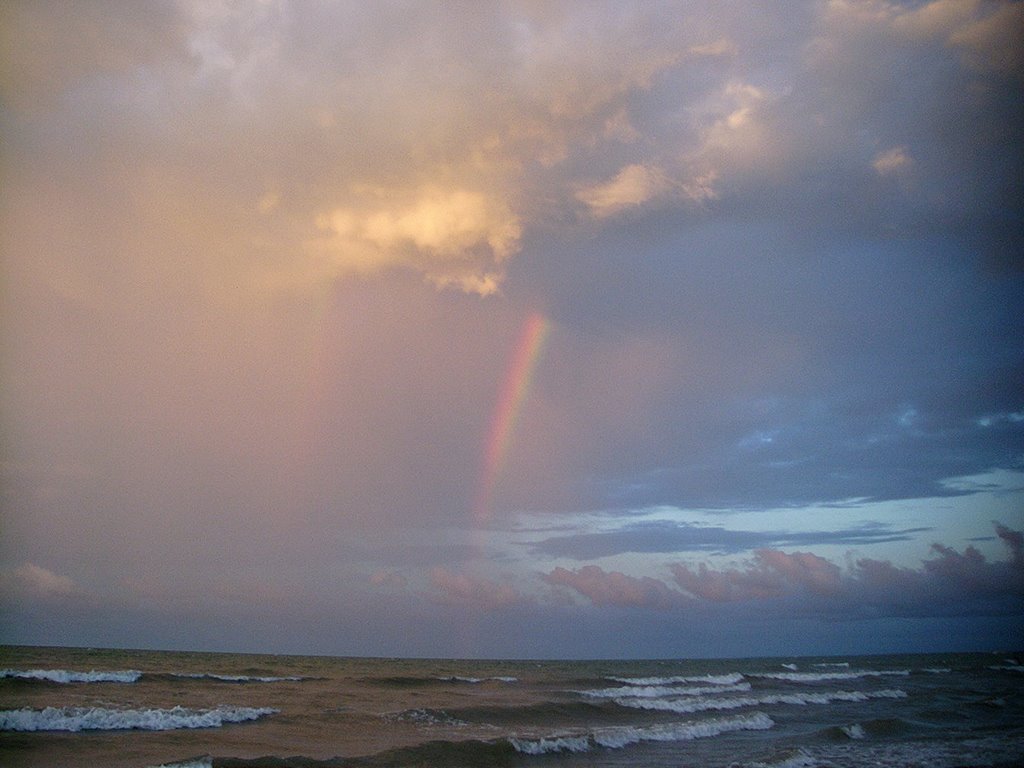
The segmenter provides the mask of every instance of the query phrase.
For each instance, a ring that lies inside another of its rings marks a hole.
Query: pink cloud
[[[696,597],[706,601],[721,602],[749,599],[765,599],[782,595],[782,584],[778,576],[763,569],[759,570],[751,568],[741,571],[737,569],[715,570],[708,568],[706,564],[700,563],[694,572],[685,564],[678,563],[671,566],[676,581],[682,589]]]
[[[523,602],[526,598],[517,590],[509,584],[489,579],[451,571],[443,567],[436,567],[430,571],[430,584],[439,593],[437,597],[443,603],[466,605],[486,610],[493,610]]]
[[[648,577],[632,577],[616,571],[607,572],[597,566],[587,565],[573,572],[561,567],[541,577],[549,584],[568,587],[577,591],[596,605],[641,606],[660,608],[669,608],[680,604],[686,600],[685,595],[667,586],[663,581]]]
[[[780,597],[800,587],[816,595],[829,595],[837,593],[841,582],[840,569],[832,563],[813,554],[800,552],[789,554],[776,550],[763,549],[756,552],[754,559],[743,569],[712,570],[702,563],[694,572],[682,563],[671,566],[676,582],[687,592],[701,599],[719,602]]]
[[[816,594],[823,595],[834,594],[839,588],[841,579],[839,567],[821,557],[808,553],[797,552],[789,555],[777,550],[761,550],[756,553],[757,560],[765,567],[777,573],[790,584],[801,586]]]
[[[81,589],[71,578],[56,573],[33,563],[25,563],[3,578],[4,585],[13,592],[20,592],[36,598],[70,597],[83,594]]]
[[[571,588],[597,605],[641,606],[661,609],[682,607],[700,601],[713,603],[794,600],[826,613],[856,614],[862,608],[889,610],[893,615],[942,613],[952,610],[1000,610],[998,606],[1024,597],[1024,570],[1021,566],[1021,548],[1024,536],[997,524],[997,533],[1011,551],[1011,560],[989,561],[971,545],[961,552],[942,544],[932,545],[933,556],[916,569],[896,566],[888,561],[861,558],[845,569],[819,556],[802,552],[790,553],[768,549],[758,550],[751,559],[738,567],[715,569],[703,563],[694,566],[679,562],[669,566],[679,590],[656,578],[631,576],[616,571],[608,572],[592,564],[573,571],[559,567],[542,577],[549,584]]]

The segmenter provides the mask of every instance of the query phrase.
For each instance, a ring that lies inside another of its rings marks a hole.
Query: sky
[[[0,436],[0,642],[349,655],[473,657],[701,657],[1014,649],[1024,635],[1024,119],[1024,3],[995,0],[742,2],[220,2],[212,0],[10,1],[0,9]]]

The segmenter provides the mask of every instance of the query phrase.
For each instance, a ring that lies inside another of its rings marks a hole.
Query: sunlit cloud
[[[429,572],[430,585],[434,591],[435,598],[441,602],[487,610],[494,610],[521,603],[527,598],[510,583],[454,571],[443,567],[436,567]]]
[[[965,614],[1000,615],[1017,611],[1024,596],[1024,569],[1021,551],[1024,540],[1021,533],[996,523],[997,534],[1010,551],[1010,560],[988,560],[971,545],[960,552],[946,545],[933,544],[931,557],[922,561],[919,568],[898,567],[887,561],[870,558],[855,559],[844,568],[808,551],[788,553],[771,549],[760,550],[738,567],[723,567],[677,562],[669,564],[674,586],[659,578],[630,576],[591,564],[572,571],[559,567],[542,577],[549,583],[571,588],[595,605],[641,606],[657,610],[684,609],[697,603],[766,602],[777,604],[775,610],[854,616],[863,614],[895,616]]]
[[[485,194],[459,189],[426,188],[404,195],[381,189],[368,190],[361,196],[370,202],[366,208],[337,208],[319,217],[318,226],[327,236],[308,243],[312,250],[337,265],[339,271],[370,272],[394,265],[411,265],[439,284],[456,283],[483,295],[494,293],[500,280],[500,264],[517,250],[521,231],[519,220],[502,201],[490,199]]]
[[[607,182],[580,190],[576,196],[589,207],[593,215],[599,218],[609,216],[621,210],[638,206],[662,195],[673,186],[662,170],[655,167],[633,164],[622,168],[614,178]]]

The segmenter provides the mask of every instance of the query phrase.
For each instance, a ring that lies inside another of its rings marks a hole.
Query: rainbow
[[[492,418],[485,450],[484,464],[473,514],[474,520],[479,523],[487,520],[490,516],[493,493],[507,456],[515,426],[529,392],[551,324],[542,314],[534,312],[524,322],[511,362],[504,379]]]

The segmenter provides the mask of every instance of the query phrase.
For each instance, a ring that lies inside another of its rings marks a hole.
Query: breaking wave
[[[184,729],[215,728],[228,724],[255,720],[268,715],[276,714],[279,710],[268,708],[230,707],[225,706],[210,710],[191,710],[179,706],[169,709],[118,710],[98,707],[84,708],[75,707],[13,710],[0,711],[0,731],[61,731],[76,732],[84,730],[137,730],[158,731]]]
[[[708,720],[701,722],[667,723],[648,726],[620,726],[597,729],[585,734],[571,734],[534,739],[508,739],[517,752],[533,755],[562,752],[583,752],[595,747],[615,749],[646,741],[682,741],[712,737],[729,732],[744,730],[766,730],[774,727],[774,721],[764,713],[757,712],[739,717]]]
[[[11,679],[40,681],[63,684],[78,683],[112,682],[119,683],[134,683],[144,674],[140,671],[134,670],[106,671],[78,671],[58,669],[29,669],[25,670],[3,669],[0,673],[0,679],[7,678]]]
[[[871,692],[839,691],[811,693],[770,694],[746,697],[728,697],[713,699],[648,699],[636,697],[615,699],[615,703],[623,707],[680,713],[692,713],[704,711],[715,711],[782,704],[800,705],[819,704],[828,704],[836,701],[847,702],[861,702],[876,698],[904,698],[908,695],[903,690],[880,690]]]
[[[622,677],[610,677],[606,679],[630,685],[643,686],[671,685],[685,683],[701,683],[713,685],[733,685],[744,681],[744,675],[739,673],[731,673],[720,675],[687,676],[655,677],[640,677],[636,678]]]
[[[856,670],[844,672],[775,672],[749,673],[750,677],[796,682],[814,682],[857,679],[864,677],[897,676],[906,676],[910,674],[909,670]]]
[[[231,683],[264,683],[287,682],[299,682],[309,679],[298,676],[288,676],[284,677],[268,676],[230,675],[210,673],[170,673],[166,677],[173,679],[202,680],[208,680]]]
[[[657,685],[649,686],[623,686],[612,688],[598,689],[579,691],[584,695],[596,698],[611,698],[626,697],[649,698],[660,698],[668,696],[696,696],[732,692],[745,692],[751,690],[751,685],[745,682],[726,685],[686,687],[664,686]]]
[[[519,678],[507,676],[494,676],[481,678],[477,677],[453,676],[444,676],[436,679],[443,682],[452,682],[476,684],[492,681],[492,682],[513,683],[517,683]]]

